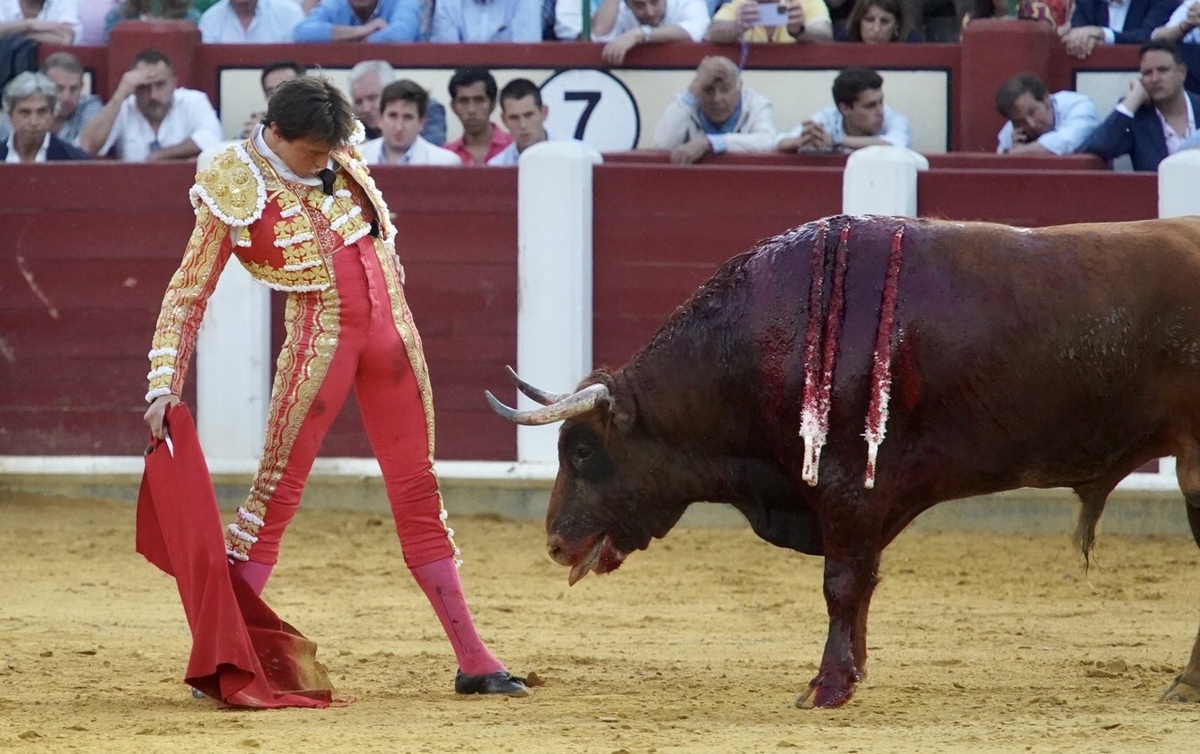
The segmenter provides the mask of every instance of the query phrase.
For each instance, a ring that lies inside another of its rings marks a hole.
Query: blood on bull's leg
[[[824,592],[830,619],[829,632],[819,672],[797,699],[796,706],[830,708],[842,705],[852,697],[857,683],[865,677],[866,647],[866,625],[870,599],[877,581],[877,573],[880,556],[879,549],[860,543],[851,554],[826,551],[824,585]]]

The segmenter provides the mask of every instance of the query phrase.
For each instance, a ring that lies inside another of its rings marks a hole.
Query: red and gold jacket
[[[372,232],[371,219],[378,223],[377,245],[382,244],[383,259],[394,258],[395,231],[388,208],[357,149],[351,146],[335,148],[330,157],[340,166],[333,196],[325,196],[320,186],[308,186],[283,179],[249,139],[220,152],[198,175],[189,195],[196,212],[196,222],[181,263],[167,287],[149,354],[150,362],[148,402],[161,395],[180,394],[206,304],[229,257],[235,255],[257,281],[273,289],[291,292],[322,291],[332,285],[329,269],[333,252]],[[314,223],[316,212],[324,218]]]

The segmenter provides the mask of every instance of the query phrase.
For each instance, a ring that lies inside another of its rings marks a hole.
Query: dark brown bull
[[[1024,487],[1070,487],[1083,501],[1076,536],[1086,558],[1107,497],[1121,479],[1151,459],[1174,454],[1193,536],[1200,545],[1200,219],[1083,225],[1027,230],[987,224],[839,216],[797,228],[728,261],[624,368],[594,371],[570,396],[544,393],[518,380],[518,388],[545,406],[528,412],[509,409],[487,394],[497,412],[517,423],[540,424],[565,419],[559,438],[559,469],[546,518],[550,556],[570,568],[570,581],[616,569],[629,554],[666,535],[693,501],[726,502],[741,510],[757,534],[773,544],[825,558],[824,592],[831,622],[820,670],[796,702],[829,708],[847,702],[865,671],[867,614],[882,551],[919,513],[942,501]],[[1200,702],[1200,636],[1189,662],[1163,699]]]

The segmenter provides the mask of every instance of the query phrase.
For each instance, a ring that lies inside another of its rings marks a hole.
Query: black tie
[[[322,189],[325,194],[331,196],[333,195],[334,191],[335,172],[328,168],[318,171],[318,176],[322,183]]]

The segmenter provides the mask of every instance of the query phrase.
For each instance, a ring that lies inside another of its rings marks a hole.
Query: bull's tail
[[[1076,528],[1073,537],[1076,547],[1084,557],[1085,563],[1085,573],[1090,565],[1092,553],[1094,549],[1096,527],[1104,511],[1108,496],[1113,488],[1111,484],[1085,485],[1073,489],[1081,502]]]

